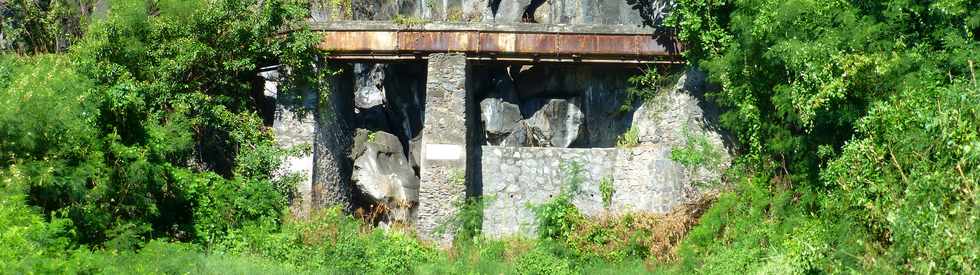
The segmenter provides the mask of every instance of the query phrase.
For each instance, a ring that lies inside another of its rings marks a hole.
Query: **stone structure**
[[[652,30],[636,27],[643,20],[625,1],[539,0],[366,0],[349,2],[323,1],[314,2],[313,21],[344,19],[387,20],[398,16],[430,20],[481,22],[412,24],[351,21],[314,24],[314,30],[325,32],[320,48],[334,50],[328,62],[342,69],[323,86],[300,93],[300,102],[277,94],[273,128],[284,148],[311,142],[313,152],[286,160],[286,169],[300,174],[300,213],[339,202],[345,209],[383,205],[390,212],[378,222],[394,221],[414,225],[420,237],[446,245],[452,241],[456,216],[467,197],[489,199],[484,215],[484,232],[495,237],[535,232],[531,205],[544,203],[561,193],[571,174],[565,167],[573,162],[584,168],[572,202],[586,215],[650,212],[664,213],[700,192],[694,183],[717,180],[729,159],[721,135],[710,126],[710,109],[702,105],[703,75],[691,70],[653,100],[624,107],[629,76],[638,72],[634,64],[671,62],[679,50],[671,37],[651,38]],[[694,137],[720,150],[717,162],[689,167],[671,160],[671,151],[689,144]],[[617,140],[627,132],[636,133],[636,142],[627,148],[616,148]],[[612,186],[611,198],[605,202],[599,186]],[[534,21],[545,24],[516,23],[529,13]],[[330,7],[330,3],[354,3],[347,7]]]
[[[298,155],[289,156],[285,159],[284,167],[275,173],[277,177],[295,176],[299,178],[297,185],[298,200],[293,202],[292,210],[294,215],[307,216],[311,210],[313,169],[314,159],[311,148],[315,139],[316,125],[314,114],[317,108],[317,95],[315,90],[309,89],[302,90],[298,93],[279,93],[279,75],[277,71],[269,71],[260,74],[263,79],[263,92],[266,97],[276,102],[274,110],[272,128],[278,144],[281,148],[298,149],[305,149]]]
[[[312,190],[312,204],[316,207],[326,207],[335,204],[348,211],[353,210],[353,187],[351,182],[352,162],[349,157],[353,143],[354,130],[351,124],[353,108],[353,83],[345,80],[351,79],[350,68],[343,68],[339,74],[330,77],[325,88],[329,89],[327,94],[318,93],[318,99],[322,96],[327,97],[318,106],[315,116],[317,124],[316,134],[313,148],[314,168]]]
[[[623,148],[549,148],[484,146],[480,166],[483,198],[488,199],[484,214],[483,233],[496,237],[533,234],[536,228],[533,212],[529,207],[544,203],[557,196],[562,188],[568,184],[569,171],[562,171],[561,166],[575,162],[584,168],[580,190],[573,196],[573,202],[582,213],[588,216],[637,212],[666,213],[679,204],[694,199],[700,192],[697,183],[718,181],[730,158],[722,134],[710,127],[712,114],[706,114],[700,99],[704,91],[704,74],[693,70],[682,75],[674,86],[667,89],[656,98],[639,106],[637,111],[632,114],[630,127],[636,130],[638,144]],[[710,150],[716,152],[717,159],[698,165],[685,166],[671,159],[672,150],[686,146],[696,138],[706,140]],[[611,182],[614,191],[608,205],[603,202],[599,186],[602,181]]]
[[[697,192],[691,188],[683,166],[670,160],[670,147],[648,146],[625,149],[610,148],[600,149],[506,147],[484,146],[482,160],[483,198],[488,200],[484,213],[483,232],[489,236],[498,237],[523,234],[533,235],[536,229],[535,219],[531,207],[545,203],[559,195],[563,187],[567,188],[570,172],[562,168],[575,162],[583,168],[581,185],[573,197],[573,203],[584,214],[588,216],[637,212],[666,213],[674,206],[692,198]],[[599,186],[602,181],[611,182],[614,190],[608,205],[603,201]]]
[[[447,226],[448,221],[454,217],[466,194],[466,183],[465,179],[466,163],[467,128],[465,115],[469,97],[466,89],[467,63],[465,56],[456,54],[434,54],[429,57],[428,77],[426,87],[425,113],[423,121],[421,151],[421,182],[419,190],[419,202],[417,230],[422,237],[447,242],[452,240],[452,228],[439,228]]]

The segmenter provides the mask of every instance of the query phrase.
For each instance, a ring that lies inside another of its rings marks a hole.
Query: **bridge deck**
[[[654,29],[620,26],[588,26],[529,24],[441,23],[431,23],[408,25],[377,21],[341,21],[313,24],[313,30],[324,33],[320,48],[331,52],[329,58],[334,60],[373,61],[424,59],[429,53],[464,52],[470,60],[506,62],[574,62],[597,63],[676,63],[681,46],[671,36],[654,36]]]

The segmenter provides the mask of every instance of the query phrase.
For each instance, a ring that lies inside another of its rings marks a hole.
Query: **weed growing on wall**
[[[640,142],[639,131],[636,127],[632,127],[617,138],[617,148],[628,148],[637,146]]]
[[[458,7],[452,7],[447,10],[446,19],[446,21],[451,22],[460,22],[464,21],[464,13],[462,9]]]
[[[690,130],[689,125],[685,125],[683,131],[686,142],[685,146],[672,148],[670,158],[675,161],[687,167],[716,167],[721,163],[722,153],[721,149],[711,143],[706,133],[694,133]]]
[[[340,19],[353,19],[353,7],[352,0],[329,0],[332,8],[334,9],[336,15],[339,15]]]
[[[535,214],[537,221],[538,229],[538,234],[540,238],[549,240],[562,239],[567,239],[572,232],[574,224],[584,217],[572,203],[573,198],[579,191],[584,180],[582,163],[571,161],[561,163],[563,178],[561,189],[558,195],[550,201],[540,205],[530,206]]]
[[[459,210],[453,217],[438,225],[435,230],[436,234],[451,233],[454,237],[454,242],[468,243],[481,236],[482,232],[483,215],[486,207],[494,198],[490,197],[472,197],[458,203],[454,207]]]
[[[408,27],[417,27],[429,23],[429,20],[417,17],[411,16],[404,16],[400,14],[396,14],[392,20],[396,24]]]
[[[606,176],[608,177],[603,177],[600,181],[599,185],[599,189],[602,199],[604,206],[608,208],[611,205],[613,196],[615,192],[613,178]]]

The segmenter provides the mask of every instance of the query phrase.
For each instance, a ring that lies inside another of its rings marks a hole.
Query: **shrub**
[[[721,149],[712,144],[706,133],[698,134],[693,134],[690,130],[688,125],[685,125],[683,131],[686,143],[683,147],[676,148],[672,148],[670,156],[671,159],[687,167],[703,167],[714,168],[721,164],[722,154]]]
[[[557,274],[570,274],[577,273],[568,259],[557,257],[548,251],[541,248],[532,250],[518,259],[515,265],[515,271],[519,274],[532,274],[536,275]]]
[[[619,137],[617,139],[617,148],[627,148],[634,147],[638,145],[640,141],[639,132],[638,128],[632,127],[629,129]]]

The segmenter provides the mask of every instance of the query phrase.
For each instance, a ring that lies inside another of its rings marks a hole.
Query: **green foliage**
[[[335,11],[337,15],[341,15],[340,17],[344,19],[353,19],[353,7],[352,0],[328,0],[331,6]]]
[[[396,14],[392,20],[396,24],[408,27],[416,27],[425,24],[430,22],[423,18],[416,17],[412,16],[404,16],[400,14]]]
[[[639,132],[638,128],[632,127],[624,133],[619,137],[617,139],[617,148],[627,148],[634,147],[638,145],[640,141]]]
[[[466,178],[465,171],[462,169],[452,169],[450,172],[449,179],[450,183],[455,184],[453,185],[465,186],[466,184]]]
[[[229,236],[215,249],[239,255],[251,255],[302,268],[306,270],[327,270],[331,272],[384,274],[409,272],[414,266],[432,261],[437,254],[433,248],[425,246],[412,236],[396,231],[385,231],[368,227],[357,220],[342,213],[339,207],[313,213],[308,221],[288,222],[281,229],[273,223],[256,224],[228,232]]]
[[[469,242],[483,235],[482,234],[483,217],[485,206],[495,198],[489,197],[478,197],[474,198],[469,198],[455,207],[459,210],[453,218],[440,225],[436,231],[439,235],[447,231],[445,230],[453,230],[454,242]]]
[[[676,148],[672,148],[670,158],[675,161],[687,167],[702,167],[715,168],[721,163],[722,151],[710,142],[706,133],[696,134],[691,132],[688,125],[684,125],[683,134],[687,143],[682,147]]]
[[[459,7],[451,7],[447,9],[446,14],[446,21],[451,22],[463,22],[465,19],[463,10]]]
[[[292,191],[290,183],[270,178],[286,152],[277,148],[271,133],[262,124],[250,94],[257,67],[278,63],[293,64],[297,75],[302,76],[313,53],[314,37],[301,30],[269,40],[283,28],[294,28],[305,15],[304,7],[282,1],[226,1],[209,2],[159,1],[149,5],[142,1],[116,1],[104,19],[92,23],[81,40],[74,44],[67,55],[26,57],[0,56],[0,90],[5,96],[0,102],[0,170],[20,175],[16,184],[27,186],[28,202],[41,208],[44,214],[72,220],[75,241],[96,246],[139,247],[144,239],[162,237],[211,243],[229,230],[262,219],[278,220]],[[304,81],[296,76],[289,83]]]
[[[554,274],[571,274],[575,271],[568,259],[557,257],[549,251],[541,247],[532,250],[517,260],[515,272],[519,274],[533,274],[537,275]]]
[[[24,193],[24,186],[20,185],[23,175],[15,171],[7,171],[0,174],[3,179],[0,189],[0,266],[5,272],[22,273],[36,271],[40,272],[67,268],[70,263],[66,262],[63,257],[71,247],[72,233],[69,229],[71,225],[70,220],[56,218],[49,221],[34,209],[26,204],[26,197]]]
[[[620,113],[626,113],[634,109],[637,103],[644,103],[649,102],[659,95],[661,89],[668,85],[671,78],[663,75],[658,71],[656,67],[650,66],[642,70],[640,74],[632,76],[627,80],[630,85],[626,90],[626,97],[620,108]]]
[[[546,240],[555,240],[568,239],[574,230],[574,225],[584,217],[572,203],[572,198],[580,192],[581,185],[584,181],[582,164],[574,161],[562,163],[561,167],[564,177],[561,189],[558,195],[550,201],[540,205],[530,206],[534,212],[537,220],[537,230],[540,238]]]
[[[980,1],[721,1],[681,0],[669,22],[679,28],[679,35],[689,48],[685,54],[690,63],[708,71],[710,79],[722,88],[708,96],[725,109],[720,123],[736,136],[749,173],[738,181],[737,194],[723,196],[690,235],[684,247],[685,268],[711,273],[757,272],[772,273],[850,272],[927,273],[936,272],[975,273],[977,264],[976,193],[977,180],[974,151],[978,126],[975,108],[978,94],[970,64],[980,59]]]
[[[928,273],[940,270],[975,274],[980,263],[980,252],[976,245],[980,228],[977,218],[979,208],[977,191],[980,165],[980,90],[963,78],[950,85],[936,85],[941,75],[931,76],[926,75],[908,83],[905,89],[886,101],[874,104],[866,116],[858,122],[856,138],[845,145],[840,157],[833,160],[820,175],[827,184],[846,191],[830,197],[824,206],[828,211],[851,214],[866,222],[865,226],[875,237],[892,243],[886,254],[897,265],[917,273]]]
[[[6,1],[0,8],[0,32],[2,36],[0,43],[0,52],[9,51],[26,54],[53,53],[63,51],[80,38],[85,27],[91,16],[96,1],[90,0],[59,0],[49,1],[27,0],[18,0],[16,1]]]
[[[607,176],[602,178],[599,183],[599,190],[602,197],[603,204],[607,207],[611,206],[613,196],[615,192],[614,184],[613,178]]]

